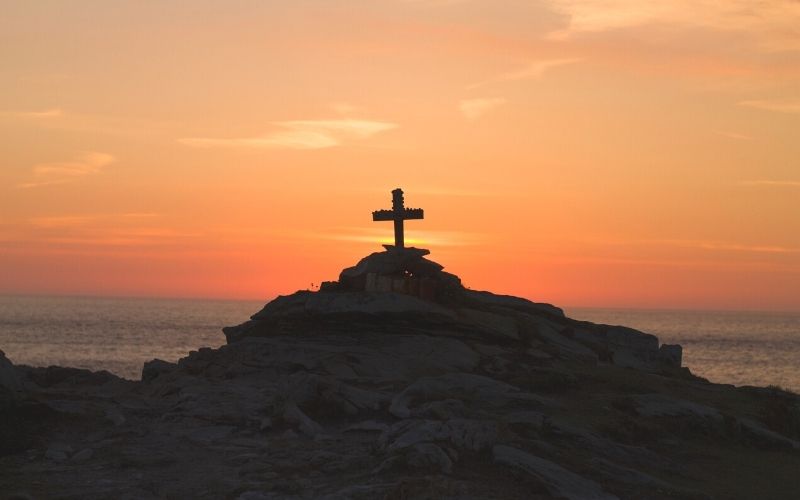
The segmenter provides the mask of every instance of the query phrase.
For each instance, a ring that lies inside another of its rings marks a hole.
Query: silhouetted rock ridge
[[[175,362],[153,360],[144,364],[141,381],[126,381],[107,373],[67,368],[14,366],[0,354],[0,417],[10,424],[0,427],[0,491],[40,498],[224,498],[242,500],[287,499],[639,499],[790,498],[796,495],[800,455],[800,397],[774,388],[742,388],[708,383],[681,367],[681,347],[660,345],[657,337],[622,326],[598,325],[567,318],[560,308],[519,298],[465,289],[458,278],[426,258],[427,250],[388,248],[365,258],[317,291],[302,291],[274,299],[241,325],[224,328],[228,343],[218,349],[202,348]]]

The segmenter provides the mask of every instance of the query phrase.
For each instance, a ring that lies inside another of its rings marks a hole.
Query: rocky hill
[[[709,383],[681,367],[681,346],[660,345],[656,337],[629,328],[588,323],[567,318],[556,306],[465,289],[458,278],[425,257],[427,250],[392,248],[370,255],[316,292],[303,291],[273,300],[243,324],[224,329],[228,344],[218,349],[201,349],[174,363],[158,360],[144,364],[141,381],[126,381],[108,373],[56,367],[14,366],[0,355],[0,491],[23,498],[225,498],[247,500],[286,498],[368,499],[519,498],[614,499],[795,498],[800,487],[800,397],[776,388],[744,388]]]

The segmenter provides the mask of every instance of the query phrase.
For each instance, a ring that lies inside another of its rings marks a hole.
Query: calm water
[[[127,378],[139,379],[143,362],[155,358],[174,361],[201,347],[217,347],[226,343],[221,327],[239,324],[262,307],[264,303],[234,301],[67,297],[30,297],[0,296],[0,348],[13,363],[38,366],[59,365],[99,370],[104,369]]]
[[[715,382],[739,385],[777,385],[800,393],[800,313],[712,311],[595,309],[571,309],[565,311],[570,317],[599,323],[623,325],[656,335],[662,343],[675,343],[683,345],[683,364],[688,367],[696,374]]]
[[[139,379],[143,362],[157,357],[173,361],[200,347],[218,347],[224,343],[223,326],[239,324],[262,307],[263,302],[193,300],[0,296],[0,347],[14,363],[43,366],[56,365],[108,370],[127,378]],[[684,362],[695,373],[716,382],[744,385],[780,385],[800,393],[800,313],[776,313],[599,309],[573,308],[566,311],[570,317],[602,323],[626,325],[658,336],[662,342],[683,344]]]

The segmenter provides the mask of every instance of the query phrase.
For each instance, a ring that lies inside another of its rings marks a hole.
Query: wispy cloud
[[[29,223],[34,226],[44,228],[78,227],[99,222],[109,222],[117,224],[126,221],[138,221],[142,219],[149,219],[157,217],[161,214],[145,212],[133,212],[131,213],[99,214],[68,215],[35,217],[30,219]]]
[[[466,89],[476,89],[487,85],[510,81],[527,80],[540,78],[550,69],[579,62],[583,59],[579,58],[562,58],[560,59],[553,59],[532,61],[528,63],[522,68],[517,70],[499,74],[493,77],[469,85]]]
[[[337,113],[344,116],[349,116],[354,114],[363,112],[363,108],[360,107],[348,102],[338,101],[330,104],[330,108]]]
[[[738,105],[748,107],[769,111],[785,113],[800,113],[800,101],[778,100],[747,100],[738,102]],[[800,19],[797,20],[800,24]]]
[[[751,186],[765,186],[788,187],[800,187],[800,181],[786,180],[747,180],[739,182],[740,185]]]
[[[107,166],[115,162],[116,158],[110,154],[90,151],[81,155],[73,161],[44,163],[38,164],[33,167],[34,180],[29,182],[18,185],[19,188],[32,188],[47,185],[62,184],[70,182],[77,178],[97,173]]]
[[[796,29],[800,18],[800,2],[783,0],[763,0],[756,2],[749,0],[677,0],[650,2],[638,0],[549,0],[556,10],[568,16],[569,24],[566,29],[554,33],[554,37],[567,37],[575,33],[586,32],[595,32],[653,24],[706,28],[718,31],[739,32],[756,40],[759,45],[768,50],[795,50],[800,48],[800,32]]]
[[[781,246],[755,245],[748,245],[714,242],[697,242],[696,245],[699,248],[713,250],[736,251],[743,252],[766,253],[796,253],[800,252],[800,249]]]
[[[461,100],[459,104],[459,108],[463,115],[469,120],[474,120],[493,110],[507,102],[505,98],[476,98],[474,99],[469,99]]]
[[[700,239],[662,239],[658,238],[648,239],[636,239],[599,237],[597,238],[583,238],[579,241],[603,246],[624,247],[640,246],[649,247],[669,247],[739,253],[770,254],[795,254],[800,253],[800,247],[766,244],[759,244],[741,243],[733,241],[706,240]]]
[[[777,245],[763,245],[743,244],[735,242],[696,240],[674,240],[667,239],[663,240],[657,240],[645,241],[642,243],[650,243],[658,245],[670,245],[680,247],[708,250],[737,252],[750,253],[785,254],[800,253],[800,248],[789,247]]]
[[[712,132],[720,136],[741,141],[752,141],[753,137],[748,135],[734,132],[718,130],[716,130]]]
[[[330,120],[301,120],[277,122],[273,124],[282,129],[259,136],[239,138],[184,138],[177,140],[187,146],[204,148],[215,147],[239,148],[320,149],[338,146],[349,140],[360,140],[369,138],[379,133],[397,128],[397,124],[388,122],[353,119],[332,119]]]
[[[52,108],[40,111],[0,111],[0,116],[31,119],[50,118],[60,117],[64,115],[63,109],[57,108]]]

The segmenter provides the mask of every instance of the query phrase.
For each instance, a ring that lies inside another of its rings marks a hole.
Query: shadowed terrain
[[[800,487],[800,397],[776,388],[736,387],[709,383],[681,367],[681,346],[660,345],[656,337],[629,328],[572,321],[556,306],[465,289],[458,278],[425,257],[426,250],[390,247],[367,257],[316,292],[304,291],[275,299],[241,325],[225,328],[228,344],[218,349],[201,349],[174,363],[157,360],[145,364],[140,382],[126,381],[108,373],[64,368],[15,366],[0,356],[0,455],[0,490],[42,498],[226,498],[248,500],[284,498],[374,499],[505,498],[634,499],[791,498]]]

